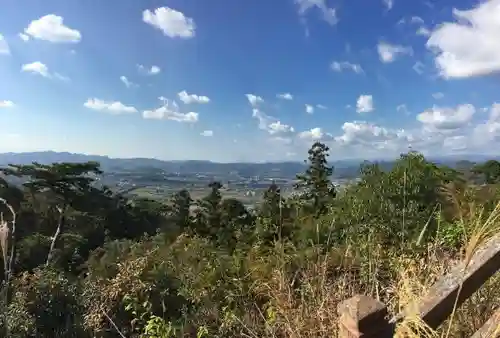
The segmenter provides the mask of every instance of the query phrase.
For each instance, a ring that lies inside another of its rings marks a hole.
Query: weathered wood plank
[[[362,295],[357,295],[344,301],[338,305],[339,325],[339,338],[393,338],[393,326],[388,321],[386,317],[388,313],[387,308],[384,304],[370,297]]]
[[[456,267],[448,274],[436,282],[431,288],[428,294],[420,303],[420,318],[432,328],[436,330],[452,313],[456,299],[457,301],[457,308],[476,291],[492,276],[500,269],[500,234],[491,239],[476,251],[468,265],[464,261]],[[390,321],[395,323],[405,316],[404,312]]]
[[[499,338],[500,336],[500,308],[498,308],[489,320],[470,338]]]

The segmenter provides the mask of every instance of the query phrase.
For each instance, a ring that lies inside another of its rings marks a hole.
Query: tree
[[[197,201],[197,207],[198,207],[195,218],[195,230],[199,235],[212,237],[216,235],[221,224],[220,204],[222,200],[222,196],[220,192],[222,185],[220,182],[214,181],[209,184],[210,193],[202,199]]]
[[[272,183],[264,193],[263,196],[263,201],[260,207],[260,217],[269,220],[273,224],[278,225],[281,223],[282,219],[281,207],[283,202],[284,202],[281,196],[281,192],[279,186],[273,181]]]
[[[476,174],[482,175],[486,184],[492,184],[500,182],[500,162],[493,160],[489,160],[482,164],[474,166],[471,171]]]
[[[263,201],[259,209],[259,229],[260,237],[268,244],[280,239],[291,237],[293,230],[294,221],[293,219],[292,210],[286,200],[282,195],[279,186],[273,181],[263,195]]]
[[[336,197],[336,190],[330,179],[330,178],[333,173],[333,167],[329,166],[327,159],[329,155],[329,147],[320,142],[315,142],[308,151],[308,160],[304,162],[309,164],[309,166],[305,173],[297,175],[298,182],[295,185],[295,189],[304,189],[304,198],[308,200],[312,200],[312,206],[316,215],[321,215],[326,213],[328,204],[332,199]]]
[[[40,164],[35,162],[30,165],[18,165],[10,164],[8,168],[1,169],[2,174],[29,178],[28,182],[23,184],[26,188],[32,192],[45,195],[59,214],[56,230],[52,238],[45,265],[49,265],[52,259],[56,243],[64,229],[67,210],[71,207],[76,208],[84,202],[87,193],[91,191],[94,180],[92,176],[101,174],[100,166],[98,162],[75,163],[54,163],[50,165]]]
[[[172,205],[171,208],[171,215],[173,218],[176,225],[182,230],[186,229],[191,227],[191,220],[190,211],[193,200],[192,199],[189,192],[185,189],[184,189],[174,194],[171,200]]]

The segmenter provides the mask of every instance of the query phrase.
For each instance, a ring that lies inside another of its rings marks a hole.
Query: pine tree
[[[315,142],[308,151],[308,160],[304,162],[309,164],[309,166],[305,173],[297,175],[298,182],[295,184],[295,188],[303,191],[303,197],[307,200],[312,202],[312,206],[316,215],[321,215],[326,213],[328,204],[332,199],[336,197],[336,190],[330,179],[330,178],[333,173],[333,167],[329,166],[327,159],[329,155],[329,147],[320,142]]]

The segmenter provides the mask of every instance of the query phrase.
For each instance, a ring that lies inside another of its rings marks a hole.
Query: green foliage
[[[300,189],[303,190],[303,198],[306,200],[312,200],[311,209],[312,207],[312,212],[318,215],[323,215],[328,211],[327,206],[336,195],[336,190],[331,181],[330,178],[333,173],[333,167],[329,167],[327,159],[329,155],[329,147],[320,142],[315,142],[308,151],[308,157],[309,167],[304,174],[297,175],[296,189]]]
[[[389,290],[400,269],[400,256],[421,262],[423,248],[434,245],[447,255],[455,255],[470,230],[465,224],[477,214],[470,210],[478,206],[489,212],[500,199],[497,183],[500,177],[499,162],[490,161],[473,169],[490,185],[479,188],[471,184],[456,170],[432,163],[416,152],[404,153],[389,170],[376,162],[361,165],[359,180],[338,191],[332,183],[333,168],[328,164],[329,147],[317,141],[308,152],[308,170],[297,176],[296,195],[286,198],[277,184],[270,184],[258,208],[251,212],[240,200],[222,197],[220,182],[211,182],[207,196],[195,201],[187,190],[181,190],[165,203],[148,199],[129,200],[105,187],[97,188],[93,180],[101,173],[97,163],[57,163],[46,165],[11,166],[1,170],[3,174],[29,177],[22,188],[12,186],[0,177],[0,196],[8,201],[16,212],[15,266],[11,286],[4,284],[0,303],[5,316],[0,319],[10,337],[117,337],[121,333],[128,337],[219,337],[252,336],[272,337],[333,336],[334,322],[319,335],[313,318],[323,318],[337,305],[328,298],[349,287],[351,291],[378,295]],[[311,313],[330,306],[324,313]],[[316,334],[302,334],[305,329]]]
[[[473,167],[472,172],[476,174],[482,175],[486,184],[500,183],[500,162],[493,160],[489,160],[482,164],[477,165]]]

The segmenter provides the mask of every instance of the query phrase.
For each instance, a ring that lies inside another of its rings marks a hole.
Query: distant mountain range
[[[249,177],[268,173],[276,172],[282,177],[293,177],[296,173],[301,172],[305,169],[304,163],[296,162],[234,163],[222,163],[207,161],[192,160],[186,161],[165,161],[157,159],[145,158],[112,158],[105,156],[79,154],[64,152],[43,151],[43,152],[8,153],[0,153],[0,166],[5,166],[9,164],[29,164],[34,161],[45,164],[57,162],[78,162],[95,161],[99,162],[104,171],[134,171],[153,168],[163,170],[168,172],[191,173],[221,173],[238,172],[241,176]],[[352,176],[353,172],[357,172],[362,160],[330,161],[335,168],[336,176]],[[464,155],[460,156],[449,156],[433,159],[433,161],[443,164],[454,166],[458,161],[465,160],[473,162],[481,162],[491,158],[480,155]],[[390,167],[394,161],[381,161],[384,167]]]

